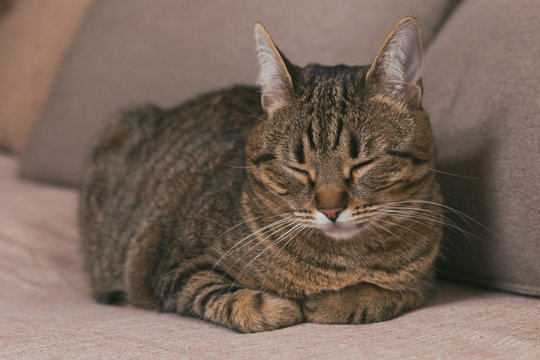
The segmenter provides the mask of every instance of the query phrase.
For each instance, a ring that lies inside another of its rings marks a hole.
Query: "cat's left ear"
[[[291,75],[295,70],[295,66],[291,64],[279,50],[262,24],[257,23],[255,27],[256,50],[259,64],[259,71],[258,84],[261,88],[261,100],[264,111],[270,116],[276,110],[287,104],[291,99],[293,92],[293,81]]]
[[[422,94],[422,85],[421,76],[423,52],[420,27],[417,21],[411,17],[402,19],[398,22],[383,44],[366,76],[366,85],[378,96],[410,111],[414,111],[420,106]]]

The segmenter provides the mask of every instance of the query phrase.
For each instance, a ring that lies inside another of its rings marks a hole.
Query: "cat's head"
[[[422,90],[421,73],[423,52],[419,25],[414,18],[405,18],[399,22],[388,36],[372,64],[368,66],[325,66],[310,64],[303,68],[293,65],[279,50],[261,24],[255,27],[256,47],[260,67],[259,78],[264,116],[251,133],[246,150],[250,184],[259,201],[276,213],[286,213],[307,227],[317,228],[336,240],[353,238],[369,221],[370,216],[383,210],[385,204],[406,199],[424,198],[431,189],[433,178],[434,146],[428,118],[421,105]]]

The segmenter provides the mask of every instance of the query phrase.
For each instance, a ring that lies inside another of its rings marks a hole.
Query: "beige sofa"
[[[250,359],[314,358],[319,359],[540,359],[540,274],[538,186],[539,121],[540,105],[535,94],[539,84],[540,26],[536,18],[540,8],[535,1],[474,0],[454,1],[344,1],[338,7],[335,2],[277,1],[270,5],[262,1],[207,2],[131,0],[80,2],[78,7],[69,1],[51,0],[47,12],[38,0],[21,0],[0,16],[0,99],[0,143],[6,150],[0,154],[0,359],[38,358],[101,359],[113,358]],[[368,63],[397,17],[415,14],[424,26],[426,53],[424,73],[425,107],[430,112],[439,148],[439,170],[467,177],[440,176],[447,202],[482,223],[482,227],[460,223],[472,236],[464,236],[448,231],[438,290],[426,306],[390,321],[367,325],[327,325],[305,324],[270,332],[244,335],[195,319],[128,308],[99,305],[92,300],[81,266],[77,226],[77,185],[88,141],[106,118],[120,107],[148,100],[168,106],[199,92],[236,82],[254,82],[255,59],[252,53],[251,23],[262,19],[277,42],[293,61]],[[48,62],[27,58],[35,48],[24,41],[34,41],[40,35],[40,43],[53,39],[41,54]],[[3,49],[17,47],[28,63],[21,68],[15,56],[1,56]],[[56,28],[52,32],[25,25],[39,20]],[[17,82],[32,68],[40,81]],[[12,95],[13,84],[3,81],[9,77],[17,84],[17,93]],[[72,21],[61,24],[62,14],[70,14]],[[52,35],[59,28],[66,32],[61,39]],[[11,37],[1,30],[9,26]]]

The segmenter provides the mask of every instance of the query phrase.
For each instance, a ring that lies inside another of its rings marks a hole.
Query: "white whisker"
[[[383,250],[385,248],[384,245],[386,241],[385,240],[383,236],[378,233],[375,229],[371,227],[373,220],[368,219],[364,219],[368,222],[364,225],[381,240],[381,243],[379,243],[383,246]]]
[[[390,216],[407,219],[408,221],[423,225],[428,226],[428,222],[433,222],[445,226],[445,227],[459,232],[464,235],[465,238],[473,238],[480,241],[483,241],[483,239],[474,234],[463,229],[453,222],[448,220],[443,220],[435,218],[428,216],[424,216],[420,214],[402,212],[390,210],[382,210],[383,212],[392,213],[388,216]],[[425,221],[419,221],[423,219]]]
[[[248,268],[264,253],[270,248],[276,245],[283,240],[292,232],[296,231],[302,225],[296,224],[292,227],[293,228],[288,229],[285,233],[280,236],[253,258],[248,262],[237,276],[236,275],[235,281],[231,286],[236,284],[236,283],[243,275]]]
[[[216,263],[212,266],[211,270],[214,270],[219,263],[230,253],[237,247],[241,244],[243,243],[247,240],[257,235],[258,233],[263,232],[270,228],[287,223],[291,221],[292,216],[289,216],[289,217],[282,219],[276,221],[259,229],[256,231],[245,237],[233,245],[229,250],[224,253]],[[246,244],[248,244],[252,241],[250,241]],[[245,244],[241,246],[243,247]]]
[[[479,178],[475,177],[474,177],[462,175],[452,173],[434,169],[428,169],[428,170],[433,172],[451,176],[459,178],[469,179],[473,180],[477,180]]]
[[[304,230],[307,229],[301,226],[300,226],[298,231],[294,233],[291,237],[280,249],[274,256],[271,261],[266,272],[262,282],[261,283],[261,290],[263,289],[264,283],[271,268],[275,260],[279,254],[294,238]],[[305,238],[304,241],[305,243]]]
[[[402,201],[390,202],[385,202],[385,204],[395,204],[412,203],[427,204],[441,207],[442,208],[454,213],[462,219],[466,223],[470,226],[469,221],[471,221],[486,230],[492,232],[491,230],[473,218],[466,214],[458,210],[446,205],[435,202],[423,200],[406,200]]]
[[[394,226],[402,228],[415,234],[425,241],[430,242],[430,240],[416,231],[408,227],[393,222],[380,219],[376,219],[376,221],[382,222]],[[403,240],[403,238],[399,236],[397,237],[402,240]]]
[[[241,259],[259,245],[263,243],[265,240],[270,238],[275,234],[283,230],[288,228],[290,226],[296,224],[292,221],[291,221],[284,224],[280,224],[277,228],[278,229],[272,229],[267,232],[263,233],[264,237],[260,240],[255,237],[247,243],[250,244],[254,242],[256,244],[251,247],[244,253],[226,270],[224,275],[228,273]]]

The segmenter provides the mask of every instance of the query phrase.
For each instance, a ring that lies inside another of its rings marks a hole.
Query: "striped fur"
[[[324,66],[311,64],[301,69],[291,64],[271,41],[263,27],[258,24],[259,53],[272,59],[259,59],[266,71],[261,97],[256,88],[239,86],[204,95],[169,110],[149,105],[124,112],[107,126],[95,144],[86,170],[80,204],[80,227],[84,259],[95,299],[105,303],[125,303],[144,308],[193,316],[243,332],[266,331],[306,321],[325,323],[364,323],[386,320],[421,305],[432,283],[432,269],[441,238],[441,196],[433,173],[435,150],[428,117],[414,97],[421,95],[415,87],[413,93],[399,93],[400,102],[377,75],[386,64],[376,61],[370,66]],[[377,58],[388,58],[386,46],[395,46],[392,35],[402,27],[417,32],[414,19],[405,19],[393,30]],[[402,34],[396,39],[420,39]],[[267,84],[272,81],[291,81],[285,84]]]

